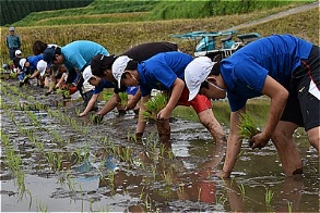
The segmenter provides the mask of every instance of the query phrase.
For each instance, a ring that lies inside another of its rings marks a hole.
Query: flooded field
[[[176,116],[171,121],[171,149],[167,150],[158,141],[156,129],[153,124],[149,123],[142,143],[133,139],[137,118],[132,112],[120,117],[116,111],[108,114],[100,125],[93,125],[90,116],[79,118],[75,115],[82,109],[82,102],[66,100],[55,94],[45,97],[45,90],[34,86],[19,88],[16,82],[6,80],[1,82],[1,195],[1,212],[8,212],[140,212],[308,212],[319,212],[319,159],[316,150],[310,147],[304,131],[300,129],[296,133],[296,139],[303,159],[304,175],[294,177],[285,177],[275,149],[271,142],[263,150],[250,150],[246,142],[243,143],[242,152],[230,179],[221,179],[217,175],[223,164],[224,147],[217,147],[208,131],[200,124],[194,121],[189,121]],[[216,104],[221,113],[214,108],[216,116],[224,124],[225,132],[228,133],[228,106],[223,101]],[[263,104],[256,108],[252,107],[257,117],[261,117],[262,125],[265,118],[267,104]]]

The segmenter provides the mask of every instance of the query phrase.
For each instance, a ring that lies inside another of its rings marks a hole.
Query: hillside
[[[192,54],[192,47],[188,41],[171,38],[170,34],[178,34],[201,30],[208,31],[217,31],[239,26],[245,23],[257,23],[259,19],[267,17],[271,14],[280,13],[279,9],[272,9],[270,10],[258,11],[247,14],[219,16],[199,19],[181,19],[154,21],[143,21],[131,23],[129,22],[117,23],[68,25],[58,26],[43,26],[21,27],[16,27],[17,34],[19,34],[23,43],[22,50],[25,56],[32,54],[31,49],[33,42],[39,39],[51,43],[55,43],[62,46],[72,41],[84,39],[92,40],[103,45],[112,53],[118,54],[133,46],[146,42],[164,40],[177,42],[181,50]],[[289,33],[306,39],[314,43],[319,44],[319,5],[315,9],[307,10],[301,13],[294,14],[254,25],[248,25],[238,29],[239,33],[254,32],[258,32],[263,36],[267,36],[271,34],[282,34]],[[7,49],[3,41],[1,44],[1,62],[6,61],[8,57]]]
[[[158,20],[166,20],[186,18],[202,18],[226,15],[249,13],[260,10],[266,10],[278,8],[278,10],[295,7],[312,1],[308,0],[294,1],[284,1],[280,0],[266,1],[251,0],[235,1],[205,0],[207,1],[163,1],[151,1],[149,0],[139,1],[119,0],[121,1],[105,0],[96,0],[84,8],[71,8],[59,10],[45,11],[36,13],[32,13],[23,19],[15,23],[14,26],[34,26],[59,25],[101,23],[113,23]]]

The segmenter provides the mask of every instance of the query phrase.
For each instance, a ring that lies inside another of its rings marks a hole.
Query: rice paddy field
[[[92,121],[93,112],[82,118],[77,116],[82,109],[82,100],[76,94],[69,99],[64,99],[58,94],[44,95],[45,89],[37,87],[34,83],[20,88],[16,79],[8,78],[2,75],[0,83],[1,149],[0,166],[1,192],[1,212],[319,212],[319,157],[317,151],[310,146],[305,132],[300,127],[294,134],[303,162],[304,174],[286,178],[275,148],[271,142],[261,150],[250,150],[247,139],[243,141],[241,152],[231,178],[222,179],[217,175],[222,170],[226,145],[220,146],[216,144],[211,135],[199,122],[194,111],[187,107],[178,107],[170,120],[171,132],[169,149],[160,143],[154,122],[149,122],[142,141],[136,141],[133,136],[137,122],[137,116],[130,111],[121,117],[116,110],[107,114],[100,125],[94,125]],[[212,18],[157,21],[148,21],[96,24],[75,24],[56,26],[41,25],[15,28],[23,42],[23,55],[31,55],[32,42],[39,40],[64,45],[74,40],[83,39],[93,40],[107,47],[110,53],[118,54],[139,43],[164,40],[177,42],[181,50],[192,54],[192,47],[188,41],[174,39],[170,35],[199,30],[218,30],[228,29],[244,23],[251,23],[270,14],[270,10],[257,13]],[[319,44],[319,6],[308,10],[258,24],[249,25],[243,28],[236,28],[240,33],[257,32],[263,35],[290,33]],[[254,122],[259,128],[263,128],[269,107],[269,100],[264,97],[250,101],[247,109]],[[212,101],[214,114],[223,126],[225,133],[229,133],[229,108],[226,100]],[[0,62],[5,63],[8,57],[7,50],[2,41]],[[100,109],[106,102],[102,97],[99,102]],[[7,28],[1,28],[1,32],[6,32]]]

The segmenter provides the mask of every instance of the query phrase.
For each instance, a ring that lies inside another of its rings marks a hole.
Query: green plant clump
[[[128,94],[124,92],[119,92],[121,93],[118,93],[121,100],[120,104],[121,104],[122,107],[125,107],[127,105],[128,99]]]
[[[240,124],[238,125],[239,129],[239,135],[241,138],[248,139],[252,138],[252,137],[258,133],[259,133],[259,129],[258,128],[254,123],[251,117],[251,116],[246,113],[241,113],[240,116]]]
[[[145,119],[151,119],[156,120],[156,116],[160,110],[161,110],[166,106],[167,102],[167,98],[163,93],[159,93],[154,97],[153,97],[146,102],[145,105],[145,106],[147,110],[143,112],[142,113]]]
[[[62,94],[64,97],[69,98],[70,96],[70,91],[68,90],[61,89],[57,89],[56,92],[58,94]]]

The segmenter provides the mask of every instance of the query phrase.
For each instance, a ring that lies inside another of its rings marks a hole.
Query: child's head
[[[26,58],[21,58],[19,62],[19,64],[22,70],[23,69],[26,67],[28,68],[30,65],[30,64],[27,60]]]
[[[38,41],[35,41],[32,48],[33,50],[34,55],[38,55],[42,53],[46,50],[47,46],[48,46],[47,43],[44,42],[40,40],[36,40]]]
[[[45,60],[40,60],[37,64],[37,69],[40,73],[41,78],[43,76],[44,76],[47,70],[47,62],[43,61]]]
[[[15,57],[17,57],[21,58],[22,56],[22,54],[21,49],[20,51],[19,49],[15,51]]]
[[[52,63],[57,64],[63,64],[65,59],[64,60],[64,56],[61,52],[61,48],[60,47],[56,47],[58,48],[55,48],[55,52],[52,60]]]
[[[105,56],[107,55],[98,54],[92,59],[91,64],[92,74],[99,77],[103,77],[105,75],[110,74],[111,78],[113,78],[111,72],[111,67],[113,63],[116,59],[117,58],[115,55],[111,55]],[[109,72],[106,71],[110,70],[109,71]]]
[[[84,82],[88,82],[89,83],[93,86],[98,86],[101,82],[102,81],[101,78],[92,74],[91,66],[87,66],[84,70],[82,75],[84,79]]]

